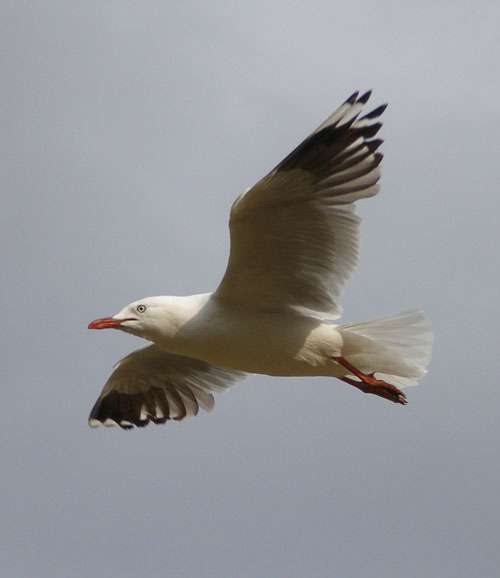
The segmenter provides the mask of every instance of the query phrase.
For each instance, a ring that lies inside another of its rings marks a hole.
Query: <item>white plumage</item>
[[[370,95],[369,91],[360,97],[355,93],[271,172],[234,202],[230,216],[231,249],[227,270],[217,290],[213,293],[183,297],[166,296],[145,298],[130,304],[113,317],[98,319],[88,326],[93,329],[116,328],[149,340],[154,344],[130,354],[118,364],[105,386],[90,415],[89,425],[118,425],[127,428],[195,415],[200,407],[211,409],[214,403],[212,392],[223,390],[249,372],[280,376],[335,376],[365,391],[405,405],[406,397],[396,386],[411,385],[424,375],[431,355],[432,333],[429,323],[420,311],[410,311],[373,321],[339,326],[331,322],[341,314],[339,300],[358,263],[360,218],[356,216],[353,202],[377,194],[382,156],[377,150],[383,141],[374,138],[381,126],[378,119],[386,107],[382,105],[360,119],[359,114]]]

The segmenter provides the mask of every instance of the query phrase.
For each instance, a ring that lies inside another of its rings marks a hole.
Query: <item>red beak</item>
[[[129,319],[116,319],[110,317],[97,319],[93,321],[88,325],[88,329],[98,329],[115,328],[119,326],[123,321],[127,321]]]

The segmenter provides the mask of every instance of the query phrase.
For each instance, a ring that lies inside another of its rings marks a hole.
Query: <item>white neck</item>
[[[186,296],[161,296],[149,297],[138,301],[147,304],[148,310],[154,315],[149,326],[142,336],[156,342],[169,342],[175,338],[179,331],[204,308],[210,299],[211,293]]]

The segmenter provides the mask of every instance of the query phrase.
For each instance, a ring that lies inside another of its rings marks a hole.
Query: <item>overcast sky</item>
[[[500,5],[496,2],[309,2],[248,1],[236,2],[142,1],[30,2],[0,1],[1,115],[0,161],[2,276],[2,330],[0,575],[7,577],[166,576],[176,578],[493,577],[500,565],[500,447],[498,362],[500,121],[499,38]],[[214,289],[225,268],[228,251],[227,219],[231,202],[244,189],[256,182],[355,90],[373,88],[372,105],[389,102],[382,129],[384,160],[381,194],[358,204],[363,219],[361,264],[343,299],[346,322],[373,318],[416,306],[425,308],[437,337],[430,372],[419,386],[407,390],[409,405],[404,408],[358,391],[335,379],[282,379],[254,376],[216,399],[215,410],[194,419],[128,432],[117,429],[88,429],[87,416],[115,362],[142,342],[119,332],[89,332],[86,326],[91,319],[116,313],[129,302],[148,295],[200,293]]]

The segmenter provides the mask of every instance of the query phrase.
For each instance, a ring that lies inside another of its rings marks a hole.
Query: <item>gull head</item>
[[[106,329],[111,328],[116,329],[148,339],[154,334],[159,322],[162,317],[163,307],[161,301],[157,298],[148,297],[134,302],[128,305],[115,315],[111,317],[100,318],[93,321],[88,325],[88,329]]]

